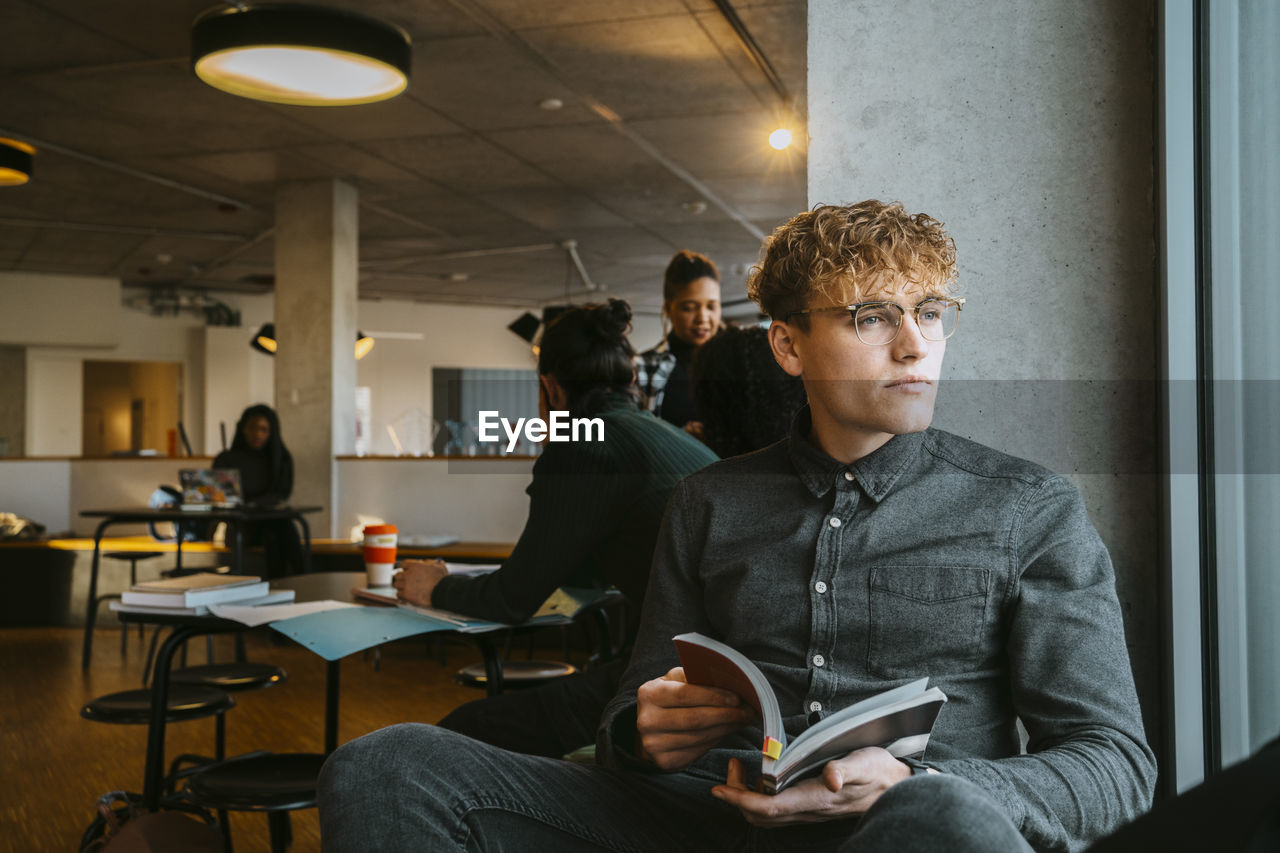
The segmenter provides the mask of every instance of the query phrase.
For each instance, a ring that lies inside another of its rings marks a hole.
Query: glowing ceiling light
[[[790,130],[781,127],[772,131],[769,135],[768,140],[771,147],[777,150],[784,150],[792,143],[792,134]]]
[[[192,30],[192,67],[199,78],[210,85],[237,96],[290,105],[336,106],[369,103],[393,97],[407,88],[411,58],[411,42],[402,30],[377,20],[338,10],[308,6],[268,5],[220,10],[198,18]]]

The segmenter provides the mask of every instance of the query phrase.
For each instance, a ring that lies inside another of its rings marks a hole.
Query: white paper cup
[[[364,535],[363,553],[369,587],[390,587],[392,579],[396,556],[397,531],[393,525],[380,525],[376,527],[367,527]]]
[[[366,562],[367,581],[369,587],[390,587],[392,582],[392,578],[394,571],[394,563],[374,563]]]

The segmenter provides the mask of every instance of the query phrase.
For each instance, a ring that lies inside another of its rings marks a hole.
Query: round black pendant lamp
[[[356,13],[307,5],[268,4],[216,10],[198,17],[193,26],[191,57],[193,70],[203,82],[234,95],[282,104],[313,106],[338,106],[370,103],[394,97],[407,88],[411,62],[411,40],[400,28]]]
[[[6,138],[0,138],[0,186],[19,186],[27,183],[32,178],[35,149],[28,144],[20,141]]]

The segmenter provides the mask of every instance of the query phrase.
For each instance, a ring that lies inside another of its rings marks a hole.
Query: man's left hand
[[[762,827],[773,827],[799,823],[815,823],[865,813],[887,789],[911,775],[911,768],[882,748],[870,747],[852,752],[842,758],[829,762],[819,777],[803,780],[774,795],[768,795],[747,789],[743,765],[736,759],[731,759],[726,784],[711,789],[714,796],[737,807],[749,823]]]
[[[403,569],[393,576],[392,585],[397,591],[399,600],[421,606],[431,606],[433,589],[448,573],[444,561],[436,559],[431,561],[407,560],[402,563]]]

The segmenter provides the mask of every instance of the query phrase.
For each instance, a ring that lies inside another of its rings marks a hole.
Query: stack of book
[[[203,572],[178,577],[138,583],[122,594],[120,601],[110,601],[109,608],[113,611],[142,614],[196,616],[209,615],[209,605],[234,603],[243,606],[286,603],[293,600],[295,593],[292,589],[270,590],[268,582],[257,577]]]

